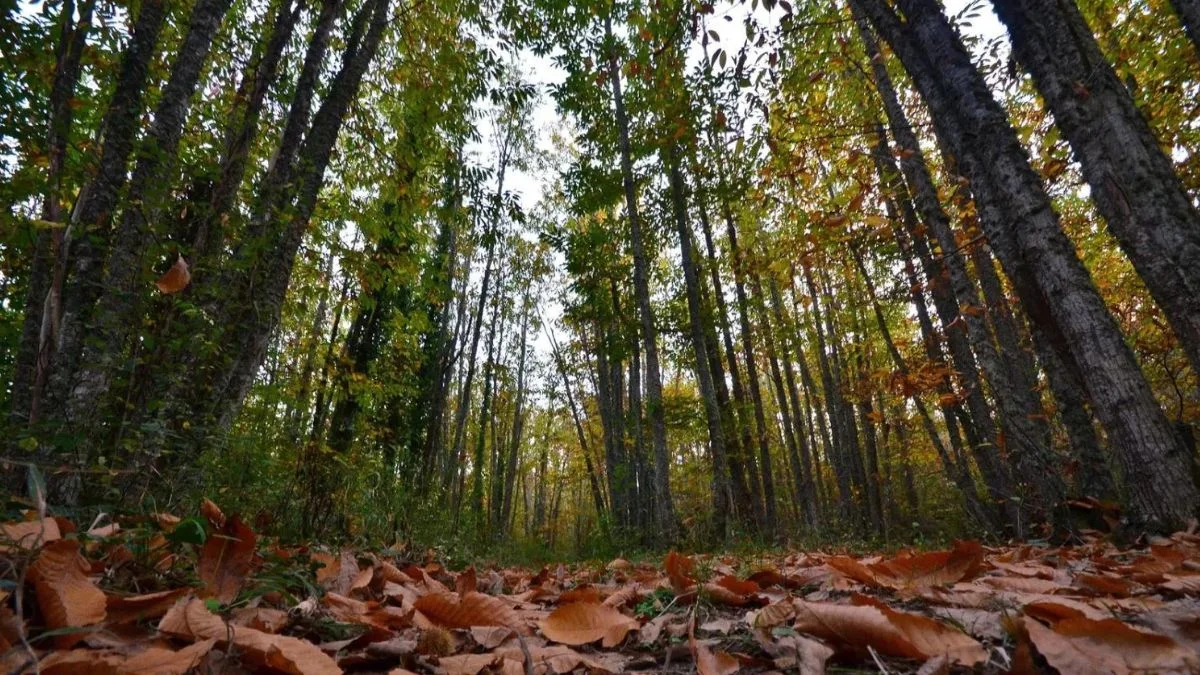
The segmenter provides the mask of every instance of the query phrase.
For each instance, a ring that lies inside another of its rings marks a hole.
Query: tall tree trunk
[[[801,407],[801,401],[792,365],[793,355],[789,336],[799,334],[788,320],[776,279],[772,276],[769,280],[771,307],[776,325],[781,332],[780,339],[781,357],[784,377],[787,387],[787,397],[790,402],[794,429],[794,434],[800,455],[800,466],[797,475],[800,481],[798,488],[800,502],[810,528],[818,528],[820,524],[820,506],[816,491],[814,473],[815,437],[809,434],[810,427],[806,426],[806,416]],[[801,349],[795,348],[795,359],[804,359]],[[812,441],[812,448],[810,452],[810,437]]]
[[[730,489],[724,431],[708,359],[700,296],[700,281],[697,265],[698,253],[694,251],[688,213],[684,179],[680,165],[679,148],[673,144],[665,153],[671,191],[674,221],[680,244],[681,260],[684,273],[692,346],[696,364],[695,369],[704,406],[710,444],[713,476],[712,486],[714,536],[721,542],[727,534],[727,519],[730,502]],[[768,511],[772,527],[775,525],[770,505]]]
[[[55,47],[56,64],[48,104],[49,114],[46,130],[47,173],[40,218],[47,223],[59,223],[63,220],[62,197],[66,158],[74,121],[72,100],[82,73],[82,56],[91,27],[96,0],[86,0],[79,10],[79,19],[75,21],[76,6],[74,0],[67,0],[60,11],[59,37]],[[45,328],[52,317],[45,312],[47,298],[53,279],[56,259],[62,250],[63,234],[60,229],[50,230],[40,226],[36,232],[20,339],[15,357],[11,387],[10,420],[21,425],[33,423],[38,419],[41,390],[45,378],[37,378],[49,364],[43,361],[50,356],[51,345]],[[19,487],[10,486],[14,493]]]
[[[1066,361],[1080,374],[1123,470],[1126,498],[1132,520],[1155,530],[1169,530],[1182,526],[1195,512],[1200,496],[1191,478],[1193,460],[1160,407],[1123,336],[1062,229],[1056,213],[1013,128],[935,1],[929,0],[899,0],[907,20],[903,21],[881,0],[852,0],[897,52],[930,107],[937,131],[961,162],[977,199],[985,233],[1032,320],[1041,323]]]
[[[127,162],[133,149],[143,111],[143,100],[150,68],[164,22],[165,10],[162,0],[149,0],[142,4],[133,28],[133,36],[122,56],[116,83],[99,135],[103,141],[97,168],[80,192],[59,246],[52,282],[46,296],[39,347],[30,353],[38,357],[30,407],[53,409],[61,416],[80,357],[88,314],[103,289],[98,282],[110,235],[109,221],[127,177]]]
[[[1031,73],[1057,125],[1071,145],[1098,210],[1174,330],[1195,371],[1200,372],[1200,216],[1173,167],[1173,163],[1102,52],[1074,0],[992,0],[998,17],[1007,25],[1016,57]],[[1181,16],[1198,11],[1195,3],[1177,3]]]
[[[645,403],[648,410],[654,452],[655,512],[658,535],[667,541],[672,539],[677,529],[676,518],[671,494],[669,470],[670,466],[666,437],[665,412],[663,408],[662,385],[656,329],[649,291],[649,265],[638,207],[628,120],[621,88],[620,71],[615,50],[610,16],[605,16],[605,35],[608,42],[607,68],[612,91],[614,114],[618,132],[622,181],[631,233],[631,244],[634,266],[634,287],[640,321],[645,362]]]

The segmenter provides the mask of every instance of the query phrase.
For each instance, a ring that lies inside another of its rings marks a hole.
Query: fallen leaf
[[[983,551],[981,545],[974,541],[959,541],[948,551],[940,551],[914,555],[901,555],[894,558],[869,565],[865,565],[853,559],[841,556],[830,558],[826,563],[847,577],[865,584],[885,587],[903,591],[915,591],[940,586],[946,586],[971,578],[978,573],[983,561]]]
[[[573,603],[559,606],[540,625],[541,631],[549,640],[573,646],[588,644],[600,639],[604,648],[611,648],[622,642],[628,632],[639,628],[639,621],[621,614],[617,609],[596,603]]]
[[[696,585],[696,581],[691,575],[695,567],[695,561],[672,550],[667,555],[664,561],[664,568],[676,593],[681,593]]]
[[[29,576],[33,583],[38,601],[47,627],[54,629],[73,627],[82,627],[102,623],[106,616],[106,598],[103,592],[93,584],[87,576],[90,566],[80,553],[78,540],[59,540],[44,545],[29,571]],[[55,637],[55,643],[61,649],[66,649],[82,639],[83,634],[61,634]]]
[[[159,618],[164,614],[182,597],[190,593],[192,589],[186,587],[142,595],[126,596],[112,594],[106,595],[106,604],[107,624],[118,625]]]
[[[193,598],[181,602],[168,611],[158,625],[159,631],[186,639],[201,640],[215,639],[222,644],[231,644],[239,649],[250,664],[259,667],[268,668],[293,675],[340,675],[341,671],[336,662],[312,643],[289,636],[273,635],[247,627],[228,625],[218,616],[209,611],[202,600]]]
[[[9,542],[15,544],[17,548],[25,550],[32,550],[44,544],[61,539],[62,535],[57,521],[53,518],[43,518],[39,520],[12,522],[0,524],[0,531],[5,544]],[[7,551],[12,549],[6,545],[0,545],[0,551]]]
[[[711,651],[703,642],[695,640],[694,631],[689,631],[689,645],[697,671],[699,675],[731,675],[741,669],[737,659],[723,651]]]
[[[469,628],[473,626],[506,626],[519,631],[522,623],[515,610],[498,598],[471,591],[458,600],[452,595],[447,593],[425,595],[417,600],[414,604],[415,609],[434,624],[447,628]]]
[[[957,629],[923,616],[895,611],[880,604],[839,605],[827,603],[815,603],[796,600],[794,604],[797,615],[794,630],[828,640],[847,650],[860,651],[869,646],[886,655],[925,660],[946,653],[956,662],[970,666],[986,659],[986,652],[977,641]]]
[[[1200,669],[1200,657],[1165,636],[1139,631],[1116,619],[1095,620],[1084,618],[1073,618],[1060,621],[1048,628],[1035,620],[1026,620],[1024,625],[1034,646],[1061,675],[1104,673],[1112,674],[1194,672]]]
[[[197,564],[198,575],[203,585],[203,594],[226,604],[234,600],[244,584],[253,564],[257,540],[253,531],[236,516],[229,519],[222,528],[207,539],[201,551]]]
[[[455,580],[456,590],[461,596],[467,593],[477,591],[477,580],[474,565],[458,575]]]
[[[200,511],[202,516],[206,518],[213,529],[219,530],[223,528],[226,518],[222,510],[213,502],[206,497],[201,504]]]
[[[469,654],[456,656],[441,657],[438,661],[438,665],[445,671],[446,675],[476,675],[483,670],[496,664],[500,657],[494,654]]]

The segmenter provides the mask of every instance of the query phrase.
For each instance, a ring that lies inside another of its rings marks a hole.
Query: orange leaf
[[[827,564],[845,576],[865,584],[892,588],[897,590],[912,591],[952,584],[976,576],[983,561],[983,549],[977,541],[957,542],[952,550],[933,552],[917,555],[904,555],[868,566],[846,557],[836,557],[828,559]]]
[[[716,580],[715,584],[723,587],[739,595],[748,595],[756,593],[760,590],[759,586],[756,582],[748,580],[740,580],[731,575],[726,575]]]
[[[723,651],[712,652],[705,644],[694,639],[694,623],[689,629],[689,644],[697,671],[699,675],[731,675],[740,669],[740,665],[736,658]]]
[[[611,648],[621,643],[628,632],[639,628],[639,622],[635,619],[624,615],[614,608],[594,603],[581,602],[561,605],[539,624],[543,634],[552,641],[574,646],[588,644],[600,639],[605,648]]]
[[[1032,620],[1023,622],[1033,644],[1049,663],[1063,675],[1091,673],[1111,673],[1116,674],[1158,672],[1196,672],[1200,667],[1200,657],[1168,637],[1136,630],[1116,619],[1095,620],[1084,618],[1073,618],[1059,621],[1050,629]]]
[[[253,531],[235,515],[216,533],[208,538],[199,556],[197,564],[199,577],[203,585],[204,594],[225,603],[233,602],[251,570],[256,547],[256,537]]]
[[[39,520],[5,523],[0,525],[0,533],[2,533],[2,539],[15,543],[17,547],[26,550],[31,550],[43,544],[61,539],[62,535],[57,521],[53,518],[44,518]],[[0,545],[0,551],[7,551],[11,549],[7,546]]]
[[[436,625],[446,628],[469,628],[473,626],[507,626],[517,630],[524,624],[514,609],[498,598],[471,591],[458,600],[451,594],[430,594],[417,599],[413,607]]]
[[[183,257],[179,255],[176,261],[169,270],[157,279],[156,285],[159,291],[164,294],[174,294],[183,290],[189,285],[191,278],[189,268],[187,263]]]
[[[177,651],[161,647],[152,646],[129,656],[117,652],[80,649],[52,652],[38,664],[40,672],[46,675],[78,675],[83,674],[110,675],[184,675],[198,666],[200,661],[214,646],[216,640],[206,640]]]
[[[174,605],[177,600],[190,592],[191,588],[178,588],[154,593],[132,596],[107,595],[107,623],[111,625],[127,624],[160,617]]]
[[[477,579],[474,565],[456,576],[455,580],[456,586],[456,591],[461,595],[471,592],[477,591]]]
[[[225,516],[221,509],[213,502],[209,499],[205,498],[202,502],[200,510],[202,515],[206,518],[214,529],[221,529],[225,523]]]
[[[977,641],[958,630],[927,617],[899,612],[879,604],[847,606],[824,603],[813,603],[795,600],[797,615],[795,630],[833,642],[844,650],[857,651],[869,646],[886,655],[926,660],[944,654],[965,665],[973,665],[987,658],[987,653]]]
[[[340,675],[342,671],[333,660],[312,643],[293,637],[269,634],[248,627],[228,625],[218,616],[209,611],[202,600],[194,599],[179,603],[168,612],[159,623],[158,630],[186,639],[201,640],[214,639],[223,644],[230,643],[243,653],[243,658],[255,667],[270,669],[293,675]]]
[[[697,583],[691,575],[695,567],[695,561],[689,557],[681,555],[672,550],[668,554],[664,561],[664,568],[674,589],[678,593],[688,590]]]
[[[87,576],[90,566],[79,552],[79,543],[75,540],[59,540],[46,544],[29,570],[29,575],[34,584],[39,606],[49,628],[81,627],[103,622],[106,615],[106,598],[103,592],[93,584]],[[58,635],[55,640],[60,649],[68,648],[84,637],[79,634]]]

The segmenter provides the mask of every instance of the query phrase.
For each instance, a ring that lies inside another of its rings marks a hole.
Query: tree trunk
[[[1074,0],[992,0],[998,17],[1007,25],[1016,57],[1031,73],[1055,121],[1071,145],[1099,212],[1169,321],[1194,369],[1200,373],[1200,215],[1173,168],[1172,160],[1159,143],[1130,94],[1107,61]],[[1190,10],[1189,29],[1194,31],[1197,7],[1195,3],[1176,3],[1182,17]]]
[[[697,253],[693,250],[692,235],[688,223],[687,200],[677,145],[667,149],[665,159],[668,169],[674,220],[680,244],[681,260],[684,273],[692,345],[696,363],[695,369],[704,406],[710,442],[713,477],[712,486],[714,536],[717,541],[723,541],[727,533],[727,519],[730,502],[730,490],[724,433],[720,408],[717,402],[712,376],[709,366],[700,298],[700,280],[697,268]]]
[[[1181,527],[1193,514],[1200,499],[1191,477],[1191,457],[1160,407],[1124,338],[1058,221],[1058,217],[1014,130],[936,3],[931,0],[900,0],[906,18],[903,22],[880,0],[853,0],[897,52],[930,107],[937,131],[961,162],[980,206],[981,222],[995,252],[1033,321],[1041,323],[1066,361],[1081,375],[1122,467],[1130,517],[1140,525],[1159,531]]]
[[[61,223],[63,216],[61,202],[67,153],[73,126],[73,109],[71,102],[82,73],[82,56],[91,27],[96,0],[86,0],[80,8],[78,21],[73,17],[76,10],[74,0],[67,0],[60,11],[60,31],[56,49],[56,64],[48,103],[49,115],[46,131],[47,173],[40,218],[48,223]],[[51,317],[45,313],[47,295],[51,288],[57,257],[62,250],[63,235],[61,230],[50,231],[40,226],[36,232],[20,340],[15,357],[11,387],[10,420],[21,425],[36,423],[38,418],[41,390],[45,378],[38,378],[39,373],[44,373],[52,346],[45,339]],[[11,489],[15,493],[20,487],[13,485]]]
[[[663,408],[662,386],[656,330],[649,292],[649,265],[638,208],[628,119],[621,90],[620,71],[615,50],[610,44],[607,68],[612,91],[615,119],[619,136],[619,145],[623,188],[631,234],[631,244],[634,266],[634,287],[640,320],[645,362],[645,403],[648,410],[654,451],[655,513],[658,535],[666,542],[674,537],[677,527],[670,487],[669,469],[670,465],[666,437],[665,412]],[[605,16],[605,37],[611,44],[613,37],[610,16]]]
[[[1196,51],[1197,58],[1200,58],[1200,0],[1171,0],[1171,3]]]
[[[776,325],[782,333],[780,337],[780,353],[787,390],[787,398],[790,402],[794,429],[794,434],[800,455],[800,466],[797,476],[800,481],[798,487],[800,503],[808,526],[814,529],[820,527],[820,506],[816,491],[814,473],[815,438],[811,437],[805,421],[806,416],[801,407],[801,401],[792,365],[793,357],[793,350],[790,344],[789,335],[796,335],[797,331],[785,315],[783,303],[776,279],[772,276],[769,280],[771,306]],[[795,359],[803,359],[802,349],[795,348]],[[810,438],[812,438],[813,447],[810,452]]]

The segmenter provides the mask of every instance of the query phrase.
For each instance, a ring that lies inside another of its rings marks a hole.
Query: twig
[[[516,634],[520,648],[522,652],[524,660],[524,667],[525,675],[534,675],[533,660],[527,644],[522,635],[518,632]]]
[[[868,645],[868,650],[874,661],[876,665],[884,675],[889,675],[890,671],[885,667],[876,651],[872,646]]]

